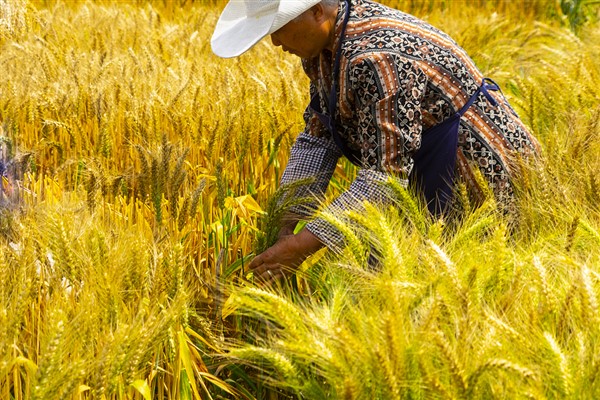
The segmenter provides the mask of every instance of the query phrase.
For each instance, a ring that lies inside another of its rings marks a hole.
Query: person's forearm
[[[303,229],[297,234],[293,236],[296,240],[297,252],[302,255],[302,261],[306,258],[314,253],[323,247],[324,245],[320,240],[320,239],[307,229]]]

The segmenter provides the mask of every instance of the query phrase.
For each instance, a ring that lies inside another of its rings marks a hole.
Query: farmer
[[[349,189],[327,206],[332,210],[360,209],[364,199],[378,204],[386,200],[387,190],[381,183],[393,177],[406,185],[410,182],[421,189],[430,211],[435,214],[443,213],[451,202],[453,182],[464,182],[475,196],[480,191],[473,172],[478,169],[487,180],[500,205],[510,203],[513,196],[511,170],[516,158],[537,153],[538,145],[514,112],[493,81],[484,77],[462,48],[443,32],[412,16],[369,0],[230,0],[221,15],[211,41],[213,52],[222,58],[239,56],[269,34],[274,45],[301,58],[304,70],[310,79],[310,102],[304,114],[306,128],[297,138],[281,181],[284,185],[309,176],[317,179],[303,187],[301,195],[323,195],[339,158],[343,155],[360,168]],[[321,218],[312,219],[298,234],[292,234],[296,222],[314,211],[297,208],[282,228],[279,239],[273,246],[254,258],[249,267],[259,279],[267,281],[284,277],[308,256],[323,246],[339,250],[344,244],[342,234]]]

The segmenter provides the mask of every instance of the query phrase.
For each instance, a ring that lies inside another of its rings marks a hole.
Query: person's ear
[[[325,9],[321,3],[317,3],[319,4],[314,5],[310,10],[313,17],[317,22],[322,22],[326,17]]]

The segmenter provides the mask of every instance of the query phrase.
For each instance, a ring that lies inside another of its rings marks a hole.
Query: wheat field
[[[295,279],[275,288],[253,285],[245,265],[272,236],[278,183],[295,137],[303,128],[302,113],[308,100],[308,83],[298,60],[272,47],[267,39],[238,59],[223,60],[211,54],[209,39],[225,0],[110,1],[106,0],[0,0],[0,399],[8,399],[447,399],[592,399],[600,397],[600,22],[600,5],[595,0],[425,0],[387,0],[383,3],[411,12],[449,33],[464,47],[484,73],[495,80],[544,148],[541,158],[520,168],[516,217],[502,214],[490,196],[477,208],[458,188],[464,215],[454,221],[435,220],[426,215],[416,193],[390,184],[398,196],[392,207],[380,210],[366,203],[365,214],[323,215],[346,235],[348,246],[341,255],[322,251],[305,261]],[[339,164],[326,197],[331,198],[350,185],[356,171],[345,161]],[[377,254],[378,269],[369,268],[368,253]]]

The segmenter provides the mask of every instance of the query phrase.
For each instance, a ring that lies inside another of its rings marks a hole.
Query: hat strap
[[[333,140],[344,155],[354,164],[358,166],[360,163],[359,153],[349,148],[345,140],[341,137],[337,131],[336,122],[337,90],[337,83],[339,74],[342,48],[342,43],[344,39],[346,29],[350,14],[351,5],[350,0],[346,0],[346,7],[344,19],[336,52],[334,63],[331,91],[328,100],[328,108],[331,120],[328,127],[332,135]]]

